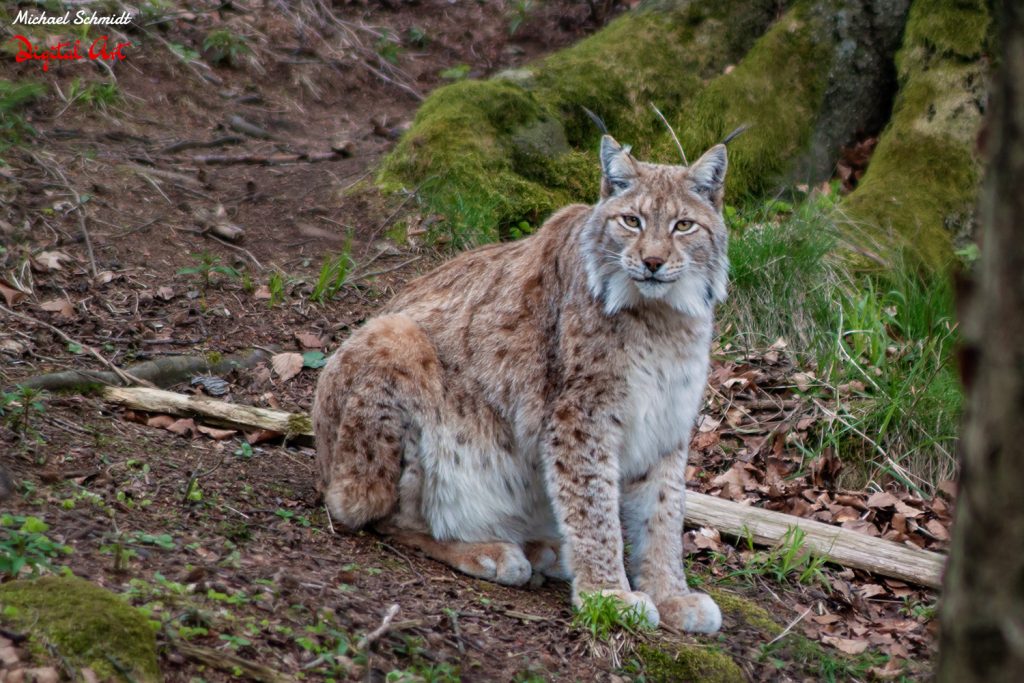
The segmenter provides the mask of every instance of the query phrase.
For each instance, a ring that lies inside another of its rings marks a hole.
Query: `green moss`
[[[0,586],[0,621],[29,634],[32,647],[46,654],[50,645],[76,668],[89,667],[102,679],[119,679],[118,672],[111,660],[132,674],[136,681],[161,681],[156,652],[155,629],[142,613],[111,593],[87,581],[74,577],[45,577],[34,581],[15,581]]]
[[[691,103],[680,110],[674,121],[685,150],[693,157],[719,142],[729,133],[744,123],[752,127],[731,146],[726,194],[734,201],[749,195],[758,195],[770,190],[805,148],[815,125],[827,82],[832,50],[832,35],[823,17],[811,13],[804,2],[792,8],[763,35],[730,73],[715,79]],[[663,138],[655,156],[663,160],[678,161],[678,155],[672,142]]]
[[[687,681],[700,681],[704,683],[742,683],[747,680],[741,669],[730,656],[715,646],[685,645],[673,654],[646,644],[641,644],[636,648],[635,655],[642,665],[645,680],[655,683],[661,682],[672,683]]]
[[[957,56],[971,61],[981,56],[987,39],[990,23],[990,19],[984,0],[916,0],[906,27],[905,40],[907,44],[924,46],[940,54]]]
[[[904,42],[896,58],[900,88],[889,125],[882,135],[866,173],[856,191],[842,205],[851,234],[867,229],[874,240],[880,237],[911,248],[924,263],[938,268],[950,258],[952,240],[969,230],[981,165],[973,154],[987,79],[984,63],[976,58],[985,51],[990,18],[983,3],[959,0],[919,0],[911,6]]]
[[[223,356],[220,352],[214,351],[210,351],[205,354],[206,363],[210,366],[215,366],[223,360]]]
[[[309,416],[304,414],[293,413],[288,416],[288,436],[294,436],[306,434],[312,434],[312,424]]]
[[[680,1],[627,13],[593,36],[534,65],[503,74],[486,81],[463,81],[435,91],[421,107],[411,128],[382,165],[377,181],[384,191],[417,190],[430,211],[443,215],[458,246],[515,235],[523,222],[536,227],[552,210],[574,201],[592,201],[598,191],[599,169],[595,151],[599,133],[583,112],[584,106],[604,117],[613,133],[644,155],[655,138],[666,135],[648,105],[652,100],[668,111],[679,111],[708,80],[740,56],[770,21],[777,3],[766,0],[709,3]]]
[[[755,629],[768,639],[773,638],[781,632],[782,628],[770,615],[766,610],[752,601],[741,597],[735,594],[718,589],[710,589],[708,593],[718,605],[724,617],[740,626]]]

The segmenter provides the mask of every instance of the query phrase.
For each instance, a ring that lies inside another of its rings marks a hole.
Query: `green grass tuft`
[[[828,198],[814,197],[788,212],[780,213],[769,207],[733,213],[734,236],[729,245],[732,277],[730,297],[719,313],[722,342],[743,349],[763,349],[781,337],[801,366],[812,369],[820,383],[808,391],[809,398],[825,397],[823,403],[835,414],[820,423],[816,439],[806,445],[808,459],[830,447],[864,477],[888,476],[909,487],[927,492],[938,480],[950,478],[955,470],[954,449],[962,399],[953,356],[958,337],[949,269],[934,271],[918,268],[916,257],[895,254],[885,267],[865,270],[862,259],[841,236],[835,222],[843,220]]]
[[[616,631],[621,630],[633,634],[652,629],[644,614],[635,606],[627,606],[615,596],[596,593],[585,593],[580,596],[582,604],[574,610],[572,626],[587,631],[595,642],[607,641]]]

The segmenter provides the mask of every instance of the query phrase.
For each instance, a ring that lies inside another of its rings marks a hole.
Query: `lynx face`
[[[589,226],[592,249],[587,269],[591,291],[601,299],[608,314],[639,305],[645,300],[661,300],[687,315],[706,316],[717,303],[725,299],[727,264],[727,232],[721,215],[723,182],[726,164],[725,147],[715,146],[691,167],[650,164],[637,161],[611,138],[606,136],[602,142],[601,158],[604,175],[601,200]]]

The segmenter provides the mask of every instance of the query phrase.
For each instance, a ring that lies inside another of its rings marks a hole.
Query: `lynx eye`
[[[641,223],[640,219],[636,216],[632,215],[624,215],[620,217],[620,220],[624,226],[628,228],[633,230],[637,230],[641,228]]]
[[[674,231],[677,235],[685,235],[694,232],[698,226],[694,221],[685,219],[675,222]]]

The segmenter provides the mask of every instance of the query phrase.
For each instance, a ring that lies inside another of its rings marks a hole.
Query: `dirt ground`
[[[142,30],[129,31],[130,57],[114,66],[118,97],[107,103],[81,94],[86,84],[110,82],[111,74],[91,63],[17,64],[4,54],[3,77],[45,82],[49,93],[24,114],[37,136],[4,154],[0,172],[0,272],[7,306],[22,317],[0,313],[0,387],[44,373],[72,368],[107,369],[83,349],[88,345],[117,367],[177,354],[223,355],[253,347],[328,353],[406,281],[443,260],[444,251],[417,243],[414,228],[422,222],[414,196],[380,197],[367,188],[376,164],[410,121],[423,94],[457,76],[484,77],[569,44],[599,27],[586,3],[437,0],[375,2],[219,3],[197,1],[163,13]],[[573,626],[566,585],[511,589],[471,579],[369,533],[335,534],[316,495],[311,448],[270,440],[249,445],[243,434],[202,433],[195,425],[114,408],[93,395],[50,394],[24,424],[0,425],[0,450],[17,486],[2,510],[46,519],[50,536],[73,549],[59,564],[144,606],[163,622],[161,665],[167,681],[229,680],[233,675],[178,652],[171,635],[305,679],[423,680],[638,680],[644,677],[626,648],[619,659],[594,651],[585,632]],[[835,567],[821,568],[827,583],[782,581],[747,569],[755,551],[725,542],[710,531],[689,533],[694,580],[752,600],[821,648],[821,658],[749,629],[730,615],[718,637],[692,638],[659,632],[641,638],[668,653],[693,642],[729,652],[750,680],[890,679],[926,677],[933,648],[933,592]],[[817,416],[791,409],[793,367],[782,349],[718,350],[705,421],[694,445],[693,486],[708,492],[866,529],[870,533],[941,550],[950,512],[947,498],[921,500],[906,493],[836,491],[826,462],[812,473],[782,433],[807,434]],[[296,411],[309,410],[317,371],[310,366],[287,380],[265,365],[226,374],[229,401]],[[325,256],[349,252],[352,263],[346,285],[324,304],[312,301]],[[219,28],[247,38],[232,66],[203,48],[204,38]],[[356,641],[379,626],[391,604],[400,606],[390,631],[361,650]],[[756,428],[736,429],[730,409],[745,403]],[[244,229],[238,243],[219,238],[212,229]],[[174,56],[183,45],[197,53],[191,62]],[[185,382],[171,390],[201,391]]]

